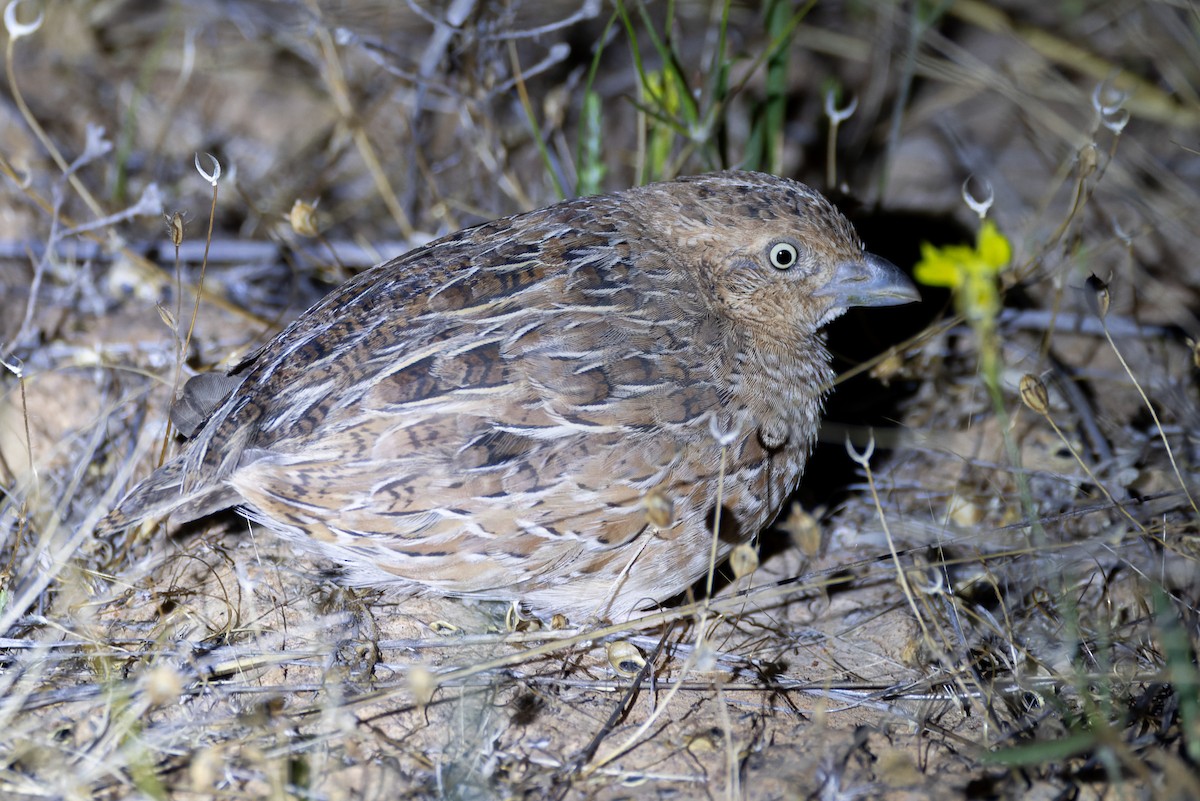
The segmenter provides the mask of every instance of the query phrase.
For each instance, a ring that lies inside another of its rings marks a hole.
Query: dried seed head
[[[30,35],[38,31],[44,20],[44,13],[40,10],[35,19],[29,23],[21,23],[17,18],[17,9],[21,4],[21,0],[14,0],[6,5],[4,16],[4,24],[11,40],[14,41],[20,38]]]
[[[225,756],[215,747],[205,747],[192,754],[188,766],[188,781],[193,793],[202,797],[210,795],[216,790],[216,782],[223,777],[225,769]]]
[[[780,527],[788,533],[796,547],[807,557],[812,558],[820,554],[821,548],[821,529],[815,516],[807,512],[798,502],[793,502],[786,520]],[[821,514],[822,510],[818,508],[817,515]]]
[[[156,309],[160,317],[166,326],[173,331],[176,329],[176,320],[173,312],[161,303],[156,304]]]
[[[152,669],[145,677],[144,684],[148,701],[155,707],[163,706],[177,702],[183,691],[183,680],[181,674],[172,666],[165,664],[160,664]]]
[[[674,513],[674,503],[668,494],[659,487],[655,487],[643,496],[642,502],[648,522],[657,529],[660,534],[672,528],[675,522]]]
[[[890,385],[890,381],[901,373],[904,362],[900,353],[893,348],[871,369],[870,376],[886,387]]]
[[[296,198],[288,216],[289,222],[293,230],[302,237],[316,237],[319,233],[315,203],[311,204]]]
[[[184,236],[184,217],[182,212],[177,211],[165,218],[169,235],[174,247],[177,248],[181,246]]]
[[[1085,178],[1091,175],[1097,169],[1098,161],[1098,157],[1097,150],[1094,143],[1089,143],[1082,148],[1079,154],[1080,168],[1081,176]]]
[[[693,755],[709,754],[717,752],[723,745],[722,733],[719,728],[712,728],[701,732],[687,735],[685,739],[685,746]]]
[[[988,179],[982,179],[984,194],[977,197],[972,191],[972,182],[976,177],[972,173],[964,180],[961,190],[962,198],[967,206],[978,215],[980,222],[984,220],[995,200],[994,186]]]
[[[1187,338],[1185,341],[1192,352],[1193,363],[1196,368],[1200,369],[1200,342],[1191,338]]]
[[[918,554],[914,556],[914,565],[906,569],[905,573],[908,583],[920,593],[930,596],[942,594],[945,588],[942,574],[938,568],[929,564],[930,563]]]
[[[508,606],[505,616],[505,631],[510,632],[527,632],[538,631],[543,627],[539,618],[527,616],[522,609],[519,601],[514,600]]]
[[[1114,85],[1108,78],[1095,85],[1092,96],[1092,104],[1098,115],[1102,117],[1110,116],[1122,109],[1129,96],[1128,92]]]
[[[757,551],[750,543],[741,543],[734,548],[729,557],[730,565],[735,577],[739,579],[752,573],[757,569],[759,562]]]
[[[607,647],[607,658],[612,668],[620,675],[631,678],[637,675],[645,665],[645,660],[638,648],[625,640],[610,642]]]
[[[1024,374],[1020,381],[1019,390],[1022,401],[1033,411],[1041,415],[1048,415],[1049,402],[1047,389],[1040,378],[1031,374]]]
[[[194,153],[194,166],[197,171],[215,190],[218,184],[222,171],[220,163],[215,156],[209,153],[204,154],[211,165],[211,168],[207,170],[200,165],[200,153]]]
[[[414,699],[418,705],[424,707],[431,701],[439,683],[436,675],[426,668],[420,665],[414,665],[409,669],[407,677],[410,689],[413,693]]]
[[[851,99],[849,103],[844,107],[840,109],[836,107],[836,98],[834,89],[830,89],[826,92],[824,108],[827,116],[833,125],[838,125],[851,117],[856,111],[858,104],[858,100],[857,96]]]
[[[1102,319],[1106,317],[1110,303],[1110,295],[1107,283],[1093,274],[1087,279],[1086,284],[1088,292],[1088,302],[1094,312]]]
[[[970,529],[981,523],[986,512],[978,503],[967,497],[956,494],[948,501],[946,513],[948,519],[953,523],[963,529]]]

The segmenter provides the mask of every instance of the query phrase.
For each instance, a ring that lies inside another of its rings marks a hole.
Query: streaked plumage
[[[819,194],[798,183],[758,173],[724,172],[577,200],[472,227],[362,273],[326,297],[230,373],[229,390],[181,453],[140,484],[101,525],[109,531],[170,513],[175,521],[190,520],[237,504],[251,519],[346,565],[353,584],[399,584],[444,594],[523,601],[538,612],[621,618],[673,595],[706,572],[722,450],[726,446],[720,553],[764,528],[797,485],[812,443],[831,371],[819,328],[850,305],[888,305],[917,299],[911,284],[891,265],[866,253],[848,222]],[[196,401],[190,419],[201,420],[214,402]]]

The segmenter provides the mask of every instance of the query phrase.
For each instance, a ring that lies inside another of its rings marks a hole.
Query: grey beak
[[[833,307],[848,308],[854,306],[884,306],[901,305],[920,300],[920,294],[912,281],[890,262],[872,254],[865,254],[861,259],[840,264],[829,282],[813,294],[819,297],[833,298]]]

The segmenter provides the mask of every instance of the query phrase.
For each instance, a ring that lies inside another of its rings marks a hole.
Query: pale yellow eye
[[[794,266],[798,260],[798,253],[795,246],[786,242],[777,242],[771,246],[769,253],[769,259],[772,266],[780,270],[787,270]]]

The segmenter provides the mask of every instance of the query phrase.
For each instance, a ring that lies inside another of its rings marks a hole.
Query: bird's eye
[[[787,270],[796,264],[799,255],[795,246],[786,242],[777,242],[770,247],[769,254],[769,259],[772,266],[780,270]]]

